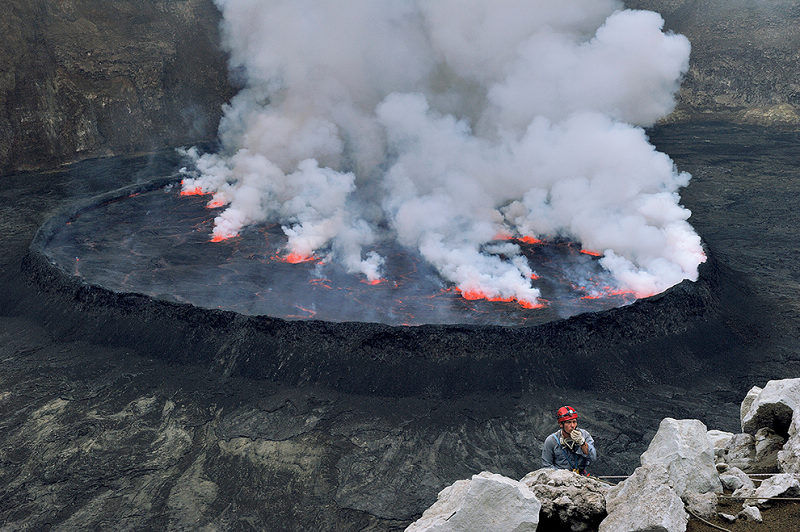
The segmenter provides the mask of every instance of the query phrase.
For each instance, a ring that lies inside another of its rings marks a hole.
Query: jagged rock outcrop
[[[569,470],[539,469],[528,474],[519,481],[531,489],[541,503],[541,521],[560,530],[570,530],[576,532],[587,530],[594,530],[606,515],[605,498],[609,486],[593,478],[579,475]]]
[[[473,476],[471,480],[460,480],[440,492],[436,502],[424,512],[421,518],[406,528],[406,532],[423,532],[467,531],[480,530],[491,531],[512,530],[522,532],[534,532],[538,524],[541,505],[531,490],[522,483],[490,472],[483,472]]]
[[[679,420],[665,418],[661,423],[657,432],[646,451],[641,456],[642,466],[661,465],[668,471],[670,485],[681,498],[689,492],[700,493],[714,492],[719,494],[722,490],[715,464],[713,448],[707,434],[706,426],[700,421],[691,419]]]

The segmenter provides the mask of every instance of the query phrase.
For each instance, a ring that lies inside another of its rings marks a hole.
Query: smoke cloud
[[[663,19],[654,12],[625,10],[620,2],[609,0],[538,1],[526,0],[351,0],[343,3],[330,0],[215,0],[223,15],[224,40],[231,53],[231,66],[246,73],[246,86],[226,107],[219,131],[222,148],[216,155],[187,151],[194,165],[185,171],[184,188],[213,193],[213,202],[226,205],[214,224],[214,239],[233,237],[246,225],[278,220],[288,238],[288,253],[323,256],[370,280],[379,279],[384,260],[370,246],[387,237],[416,250],[463,293],[515,300],[532,306],[540,296],[527,260],[513,242],[497,242],[498,235],[569,238],[603,255],[601,262],[622,287],[643,296],[659,292],[686,278],[696,280],[698,264],[705,260],[700,239],[687,221],[691,212],[680,205],[678,192],[691,178],[650,144],[643,129],[672,110],[680,79],[688,67],[690,45],[686,37],[662,32]]]

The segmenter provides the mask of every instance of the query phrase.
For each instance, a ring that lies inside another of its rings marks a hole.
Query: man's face
[[[572,419],[574,420],[569,420],[562,423],[562,429],[567,435],[577,428],[578,423],[577,419]]]

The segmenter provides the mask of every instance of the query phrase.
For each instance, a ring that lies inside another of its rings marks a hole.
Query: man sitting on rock
[[[545,441],[542,450],[542,466],[554,469],[566,469],[574,471],[582,475],[588,475],[587,468],[596,458],[596,451],[592,437],[588,431],[577,428],[577,411],[570,406],[564,406],[559,408],[556,414],[560,430],[548,436]]]

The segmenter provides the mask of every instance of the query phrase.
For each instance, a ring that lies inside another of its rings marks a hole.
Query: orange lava
[[[213,235],[211,239],[209,240],[212,242],[219,242],[232,238],[237,235]]]
[[[601,253],[594,251],[583,249],[581,249],[580,252],[581,253],[595,257],[601,257],[603,253]]]
[[[527,309],[536,309],[545,307],[542,303],[534,304],[525,300],[521,300],[513,296],[504,298],[502,297],[490,297],[481,291],[479,290],[470,290],[464,291],[457,287],[456,286],[456,291],[460,293],[462,297],[468,300],[478,300],[483,299],[494,302],[514,302]]]
[[[224,204],[224,202],[220,200],[215,200],[208,203],[207,202],[206,208],[212,209],[222,207]]]
[[[181,196],[202,195],[210,194],[208,192],[204,192],[201,187],[198,186],[193,188],[189,189],[182,190],[180,193]]]
[[[293,252],[290,253],[282,257],[280,255],[276,254],[272,256],[272,260],[293,264],[298,264],[308,262],[314,262],[318,260],[314,255],[308,256]]]
[[[531,273],[529,277],[530,277],[531,280],[537,280],[541,277],[535,273]]]
[[[367,280],[362,280],[361,282],[372,286],[380,284],[386,281],[382,278],[377,278],[379,279]]]
[[[510,240],[514,237],[510,234],[506,233],[499,233],[495,235],[493,239],[496,240]]]
[[[524,236],[518,239],[519,240],[528,244],[539,244],[543,243],[543,240],[530,236]]]

